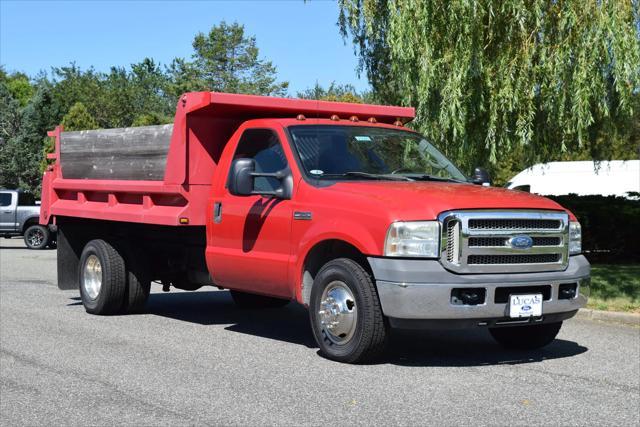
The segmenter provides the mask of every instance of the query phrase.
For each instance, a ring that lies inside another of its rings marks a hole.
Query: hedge
[[[622,197],[608,196],[580,196],[572,194],[564,196],[547,196],[573,212],[581,223],[582,229],[582,247],[589,261],[597,263],[640,263],[640,200],[630,200]]]

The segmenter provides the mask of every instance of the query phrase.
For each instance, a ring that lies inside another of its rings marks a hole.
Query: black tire
[[[29,249],[33,249],[37,250],[44,249],[48,245],[50,237],[50,233],[47,227],[37,224],[29,226],[25,231],[24,236],[24,241],[26,245]]]
[[[353,260],[345,258],[340,258],[331,261],[324,265],[316,276],[311,293],[309,310],[311,326],[322,355],[330,359],[347,363],[360,363],[372,361],[381,356],[387,343],[389,325],[382,312],[376,288],[369,273],[361,266]],[[335,342],[335,338],[321,323],[320,313],[323,293],[333,283],[341,283],[347,286],[355,300],[356,314],[355,328],[350,339],[344,343]]]
[[[145,257],[140,253],[134,253],[134,251],[126,251],[126,259],[125,259],[127,282],[125,289],[125,293],[123,301],[122,311],[129,314],[140,313],[144,310],[145,305],[150,293],[151,281],[149,277],[148,264]]]
[[[230,290],[230,292],[235,304],[240,308],[247,309],[276,308],[283,307],[288,304],[290,300],[266,296],[242,292],[234,290]]]
[[[85,246],[82,253],[79,264],[79,283],[81,298],[86,311],[91,314],[102,315],[116,314],[122,308],[127,280],[125,262],[121,254],[109,243],[100,239],[96,239],[88,242]],[[92,296],[85,285],[85,270],[89,271],[88,262],[96,263],[93,257],[97,258],[100,268],[100,272],[95,274],[101,279],[101,284],[96,295]]]
[[[557,336],[562,326],[562,322],[544,324],[508,327],[496,328],[490,328],[489,331],[492,336],[499,344],[508,349],[531,350],[543,347],[551,343]]]

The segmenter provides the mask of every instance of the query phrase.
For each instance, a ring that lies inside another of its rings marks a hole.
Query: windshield
[[[292,139],[306,173],[317,179],[369,179],[402,180],[425,179],[461,181],[467,181],[466,177],[445,157],[423,137],[416,133],[400,130],[373,127],[329,125],[298,125],[289,128]]]

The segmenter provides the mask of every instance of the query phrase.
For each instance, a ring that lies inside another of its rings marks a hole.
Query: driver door
[[[214,215],[211,226],[210,242],[207,248],[207,263],[215,283],[226,288],[288,298],[292,295],[287,280],[288,267],[290,255],[292,210],[291,201],[259,195],[243,196],[232,195],[228,190],[228,174],[225,186],[217,185],[214,195]],[[263,128],[259,129],[246,129],[241,135],[233,157],[226,162],[226,171],[230,170],[230,165],[233,160],[240,158],[250,158],[255,160],[256,172],[276,172],[287,167],[288,162],[277,132],[273,129]],[[255,178],[255,189],[266,191],[274,190],[281,184],[273,178]]]

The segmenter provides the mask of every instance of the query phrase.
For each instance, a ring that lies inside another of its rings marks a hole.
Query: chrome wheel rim
[[[333,281],[325,288],[321,297],[320,306],[318,313],[318,317],[320,325],[325,335],[333,342],[337,344],[345,344],[351,340],[355,332],[357,324],[357,309],[355,297],[347,285],[341,281]]]
[[[100,292],[102,281],[102,269],[100,261],[96,255],[90,255],[85,262],[83,276],[83,287],[85,292],[90,299],[96,299]]]
[[[32,246],[38,246],[42,244],[44,240],[44,234],[41,230],[36,228],[36,229],[30,231],[28,236],[27,237],[28,243]]]

